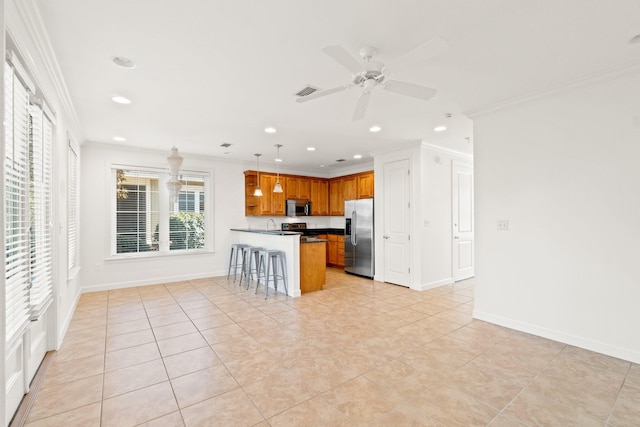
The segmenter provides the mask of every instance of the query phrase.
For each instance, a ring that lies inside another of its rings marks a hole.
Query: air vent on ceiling
[[[336,162],[342,162],[346,161],[346,159],[337,159]]]
[[[315,87],[308,85],[302,89],[295,94],[296,96],[301,97],[307,96],[319,90],[320,89]]]
[[[228,143],[224,143],[219,146],[226,148],[227,148],[231,146],[233,144]]]

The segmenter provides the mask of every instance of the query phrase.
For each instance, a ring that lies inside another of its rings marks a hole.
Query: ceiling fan
[[[361,92],[356,105],[352,119],[354,121],[360,120],[364,117],[368,106],[371,93],[375,87],[380,86],[387,91],[424,100],[429,100],[438,92],[431,88],[410,83],[387,79],[389,73],[385,64],[371,60],[376,53],[375,48],[366,46],[358,50],[363,63],[359,62],[345,49],[340,44],[324,47],[323,52],[329,56],[352,73],[352,83],[325,90],[319,91],[297,98],[295,102],[302,103],[356,87],[361,87]],[[436,37],[399,58],[399,68],[424,60],[438,53],[446,48],[447,42],[441,38]]]

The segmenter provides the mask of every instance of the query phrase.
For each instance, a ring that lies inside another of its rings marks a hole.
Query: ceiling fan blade
[[[320,91],[317,91],[309,95],[305,96],[298,97],[295,102],[301,103],[319,98],[328,95],[346,90],[350,89],[354,85],[345,85],[334,88]]]
[[[439,37],[435,37],[398,57],[389,64],[389,68],[395,73],[408,69],[418,64],[426,61],[442,53],[447,50],[449,46],[449,42]]]
[[[365,113],[367,109],[371,93],[372,92],[363,92],[358,99],[354,112],[352,119],[352,121],[358,121],[364,118]]]
[[[361,73],[363,70],[363,66],[350,54],[340,45],[331,45],[333,46],[328,46],[322,49],[324,53],[325,53],[331,57],[337,62],[354,74]]]
[[[395,81],[391,80],[384,84],[384,89],[388,91],[403,95],[412,97],[423,100],[428,100],[432,98],[438,92],[434,89],[405,82]]]

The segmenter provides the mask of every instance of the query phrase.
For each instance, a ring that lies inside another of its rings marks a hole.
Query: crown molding
[[[472,120],[477,118],[528,102],[535,100],[552,96],[560,93],[619,78],[634,74],[640,73],[640,62],[634,62],[622,66],[590,74],[584,77],[571,80],[555,85],[543,90],[525,94],[467,111],[464,114]]]
[[[428,149],[453,157],[470,161],[473,161],[473,155],[444,147],[430,143],[426,142],[422,142],[421,146]]]
[[[68,120],[68,126],[72,129],[71,133],[75,135],[81,142],[86,140],[86,136],[83,130],[72,101],[63,75],[55,54],[49,37],[45,27],[39,10],[34,0],[13,0],[22,22],[12,22],[11,16],[7,16],[9,30],[11,25],[18,25],[23,24],[28,34],[31,38],[39,56],[45,68],[44,72],[46,72],[52,83],[61,106]],[[39,73],[35,63],[33,62],[31,71],[38,80]],[[19,51],[21,48],[19,40],[15,40]],[[22,55],[32,60],[30,55]]]

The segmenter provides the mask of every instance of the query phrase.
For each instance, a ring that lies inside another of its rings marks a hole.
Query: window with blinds
[[[37,319],[51,301],[53,284],[53,262],[52,249],[53,245],[52,210],[52,158],[53,124],[50,118],[44,113],[39,101],[33,94],[26,77],[19,74],[10,62],[5,62],[4,90],[5,126],[5,150],[3,179],[5,192],[5,281],[6,303],[6,341],[12,342],[19,337],[30,320]]]
[[[78,205],[78,182],[79,178],[78,173],[78,156],[70,140],[68,148],[68,196],[67,217],[68,239],[68,269],[71,270],[78,266],[78,230],[79,226]]]
[[[166,253],[173,251],[201,250],[207,247],[206,236],[205,196],[208,186],[208,174],[181,175],[182,189],[176,199],[172,199],[166,186],[167,175],[166,171],[122,166],[112,168],[112,178],[115,185],[114,198],[114,229],[112,245],[114,255]]]
[[[205,244],[205,193],[204,189],[205,183],[204,177],[183,175],[181,178],[182,188],[178,195],[178,201],[170,201],[170,250],[203,248]]]

